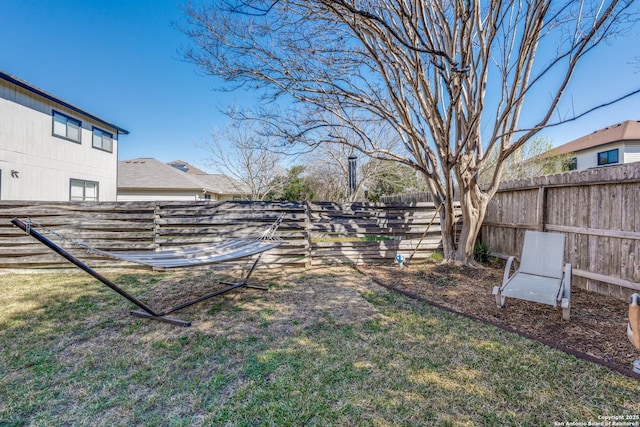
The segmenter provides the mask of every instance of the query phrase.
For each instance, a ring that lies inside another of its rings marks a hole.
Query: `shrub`
[[[474,248],[474,259],[479,262],[483,264],[491,263],[492,259],[488,245],[482,242],[477,242]]]

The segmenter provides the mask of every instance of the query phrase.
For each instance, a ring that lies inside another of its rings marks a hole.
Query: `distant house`
[[[140,158],[131,160],[120,161],[118,167],[118,201],[161,200],[165,201],[230,200],[246,200],[250,194],[241,183],[223,174],[209,174],[185,162],[179,161],[165,163],[153,158]]]
[[[83,201],[115,201],[117,193],[117,155],[119,135],[128,134],[125,130],[7,73],[0,71],[0,200]]]
[[[595,167],[636,162],[640,161],[640,121],[634,121],[630,120],[601,129],[548,151],[544,156],[557,156],[572,153],[572,157],[569,161],[569,170],[582,170]]]

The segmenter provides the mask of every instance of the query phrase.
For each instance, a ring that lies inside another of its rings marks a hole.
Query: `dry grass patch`
[[[347,267],[294,271],[257,271],[255,279],[272,287],[268,292],[252,289],[241,290],[186,309],[179,316],[193,321],[192,328],[181,328],[128,316],[128,303],[93,280],[77,274],[0,275],[0,304],[11,308],[0,313],[0,425],[454,425],[547,425],[557,421],[594,421],[601,415],[640,413],[636,381],[526,339],[430,307],[381,288],[366,277]],[[115,281],[145,298],[170,307],[185,297],[205,293],[222,277],[220,272],[199,271],[191,273],[109,274]]]

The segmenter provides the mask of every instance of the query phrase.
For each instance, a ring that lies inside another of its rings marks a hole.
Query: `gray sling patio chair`
[[[284,243],[275,233],[285,215],[283,214],[261,235],[253,238],[235,239],[213,246],[172,250],[167,250],[136,252],[110,252],[99,250],[81,242],[76,241],[28,220],[13,218],[10,222],[24,231],[29,235],[60,255],[73,264],[98,280],[137,306],[141,310],[130,310],[132,315],[160,321],[182,326],[190,326],[192,322],[167,316],[169,314],[198,303],[241,287],[254,288],[268,290],[265,286],[249,284],[249,279],[257,265],[263,253]],[[88,265],[48,238],[42,233],[49,233],[95,254],[158,268],[167,269],[205,265],[244,258],[257,255],[249,270],[244,277],[236,282],[219,282],[227,287],[213,291],[208,294],[161,311],[154,309],[100,274]]]
[[[571,263],[563,264],[565,241],[565,234],[556,233],[526,231],[519,269],[510,276],[514,255],[508,258],[501,286],[494,286],[493,291],[498,307],[505,307],[506,298],[515,298],[550,305],[557,308],[558,302],[562,308],[563,319],[568,321],[570,316],[571,268]]]

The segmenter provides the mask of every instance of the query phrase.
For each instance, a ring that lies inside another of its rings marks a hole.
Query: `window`
[[[78,120],[70,117],[58,112],[54,111],[53,114],[53,134],[60,137],[76,142],[81,142],[81,122]]]
[[[605,165],[609,164],[618,163],[618,149],[612,149],[614,150],[610,150],[598,153],[598,165]]]
[[[93,139],[92,146],[95,148],[106,151],[111,152],[113,151],[113,134],[106,132],[94,127],[93,130]]]
[[[566,162],[565,166],[565,170],[569,171],[576,170],[577,170],[577,158],[575,157],[573,157]]]
[[[98,190],[99,186],[98,182],[88,181],[76,179],[70,179],[70,201],[98,201]]]

